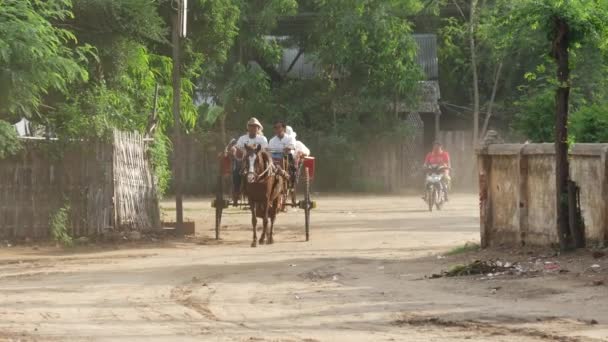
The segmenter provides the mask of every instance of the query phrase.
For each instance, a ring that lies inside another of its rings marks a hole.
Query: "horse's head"
[[[264,171],[264,162],[261,156],[261,145],[257,145],[245,145],[246,154],[244,160],[245,158],[245,165],[244,174],[246,174],[246,178],[248,183],[252,183],[256,182],[258,178]]]

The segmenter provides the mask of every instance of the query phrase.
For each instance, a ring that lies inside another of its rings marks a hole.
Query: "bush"
[[[0,120],[0,159],[3,159],[16,153],[21,149],[21,144],[14,126],[5,121]]]
[[[516,103],[518,112],[515,116],[515,120],[512,128],[519,134],[534,142],[554,142],[555,102],[554,94],[552,89],[528,98],[521,102]],[[579,109],[571,109],[569,116],[569,141],[581,143],[595,143],[608,142],[608,103],[585,105],[575,103],[571,106]]]
[[[171,169],[169,163],[169,155],[171,148],[171,143],[168,137],[160,132],[157,132],[150,150],[151,161],[153,168],[158,197],[162,198],[165,195],[169,186],[171,179]]]
[[[73,246],[73,239],[69,232],[69,218],[70,208],[69,204],[66,204],[61,208],[54,214],[50,218],[50,224],[51,234],[54,241],[66,247],[70,247]]]
[[[555,117],[555,101],[554,92],[551,90],[530,97],[520,102],[516,102],[517,111],[512,128],[519,134],[532,141],[537,143],[554,141]]]
[[[570,134],[573,141],[583,143],[604,143],[608,142],[608,103],[603,104],[597,104],[584,107],[572,114],[570,118]]]

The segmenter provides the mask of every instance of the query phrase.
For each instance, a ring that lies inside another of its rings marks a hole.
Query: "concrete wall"
[[[488,146],[478,151],[478,159],[480,186],[481,234],[483,246],[494,246],[505,245],[509,246],[532,245],[545,246],[558,243],[556,215],[555,164],[555,153],[553,144],[497,144]],[[585,233],[588,244],[604,244],[607,238],[608,222],[608,179],[607,166],[608,144],[578,144],[571,149],[570,158],[571,179],[580,187],[580,198],[582,213],[585,225]]]

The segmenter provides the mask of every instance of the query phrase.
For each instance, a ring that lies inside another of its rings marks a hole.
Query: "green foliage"
[[[586,106],[573,113],[570,118],[570,134],[575,142],[582,143],[608,143],[608,103]]]
[[[554,141],[554,122],[555,112],[554,95],[551,89],[547,89],[545,92],[532,97],[526,98],[525,102],[517,103],[518,112],[515,117],[513,127],[517,133],[529,139],[534,142],[550,142]],[[576,106],[569,120],[569,141],[579,143],[604,143],[608,142],[608,106],[605,102],[601,104],[583,105]]]
[[[534,142],[549,142],[554,141],[555,125],[554,126],[555,110],[554,94],[549,88],[544,92],[533,96],[516,103],[517,111],[513,125],[516,132]]]
[[[21,143],[18,138],[17,133],[14,126],[5,121],[0,120],[0,160],[15,154],[22,148]]]
[[[71,247],[74,243],[72,236],[70,234],[70,223],[69,219],[70,211],[70,206],[66,203],[62,208],[58,209],[55,213],[51,215],[49,225],[51,230],[51,234],[54,241],[66,247]]]
[[[89,47],[72,48],[77,42],[73,33],[65,29],[54,26],[53,22],[65,21],[71,18],[71,2],[67,0],[46,1],[26,0],[2,0],[0,4],[0,117],[29,117],[40,110],[43,99],[50,91],[67,92],[70,83],[78,80],[85,81],[89,76],[82,64],[86,61],[90,51]]]
[[[588,105],[605,101],[607,95],[605,83],[608,78],[605,58],[608,30],[608,3],[588,0],[550,1],[518,0],[509,3],[511,16],[500,18],[498,28],[512,36],[528,35],[531,31],[545,36],[544,61],[526,73],[527,84],[520,100],[519,112],[516,116],[515,127],[519,132],[535,141],[553,141],[554,114],[555,110],[553,93],[557,87],[564,86],[557,83],[553,68],[545,67],[552,64],[550,43],[555,39],[556,33],[555,28],[557,20],[563,20],[568,23],[569,28],[570,60],[572,72],[568,86],[572,89],[570,103],[571,111],[576,113],[570,119],[572,128],[569,140],[578,142],[597,141],[602,139],[603,119],[600,106]]]
[[[349,81],[354,80],[376,94],[388,91],[404,95],[414,90],[422,75],[415,58],[417,46],[412,36],[412,23],[404,18],[415,14],[423,8],[421,2],[415,0],[407,1],[393,1],[379,0],[362,2],[354,0],[342,0],[328,1],[320,0],[316,2],[318,16],[313,31],[317,38],[315,51],[327,74],[339,73]]]
[[[164,42],[169,31],[159,11],[158,3],[165,1],[133,0],[124,1],[106,0],[71,0],[73,4],[73,25],[78,28],[79,33],[82,37],[98,46],[102,46],[106,43],[112,43],[114,39],[127,37],[141,43],[146,41],[159,42]]]
[[[512,121],[522,121],[526,105],[539,101],[558,86],[556,79],[551,42],[554,37],[554,25],[557,18],[565,19],[571,27],[570,42],[571,79],[573,111],[589,103],[606,101],[608,90],[605,83],[608,79],[606,58],[608,2],[591,0],[498,0],[494,1],[480,1],[477,9],[478,17],[474,28],[482,112],[488,108],[498,68],[502,65],[502,72],[498,74],[497,91],[493,109],[495,114],[491,123],[503,126],[518,126]],[[470,58],[469,29],[469,8],[471,2],[467,0],[445,1],[447,12],[452,14],[442,18],[440,31],[440,67],[442,98],[449,114],[456,114],[468,118],[472,101],[472,68]],[[537,132],[533,129],[521,133],[532,132],[531,139],[548,141],[552,136],[553,116],[543,115],[551,121],[534,123],[531,127],[541,127],[542,132]],[[531,108],[533,118],[527,119],[531,123],[542,117],[540,108]],[[541,108],[549,108],[542,103]]]
[[[466,242],[463,246],[459,246],[452,249],[446,253],[444,254],[447,256],[451,256],[469,253],[472,252],[478,252],[481,248],[479,244],[474,242]]]
[[[511,32],[522,32],[525,30],[532,30],[544,33],[551,39],[556,33],[554,24],[556,19],[562,19],[566,21],[570,28],[569,38],[573,47],[577,44],[592,43],[600,42],[599,47],[603,48],[607,47],[606,35],[608,28],[608,3],[604,1],[590,0],[516,0],[511,2],[513,7],[511,18],[507,19],[512,21],[516,29]]]
[[[171,143],[168,137],[161,133],[156,135],[150,150],[150,158],[154,171],[158,197],[159,195],[162,199],[168,190],[171,178],[171,169],[169,163],[169,157],[171,149]]]

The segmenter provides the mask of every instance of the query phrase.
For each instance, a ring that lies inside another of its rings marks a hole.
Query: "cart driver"
[[[237,154],[237,159],[242,159],[244,150],[246,145],[261,145],[262,149],[267,149],[268,145],[268,142],[266,138],[262,133],[263,127],[257,118],[253,117],[247,122],[247,133],[239,138],[232,152]]]
[[[240,196],[241,188],[241,176],[242,160],[245,155],[245,146],[250,145],[260,145],[263,150],[267,149],[268,143],[266,137],[262,134],[263,126],[257,118],[253,117],[247,122],[247,133],[239,138],[235,144],[231,144],[230,149],[234,157],[233,170],[232,168],[233,184],[233,202],[236,204]]]

